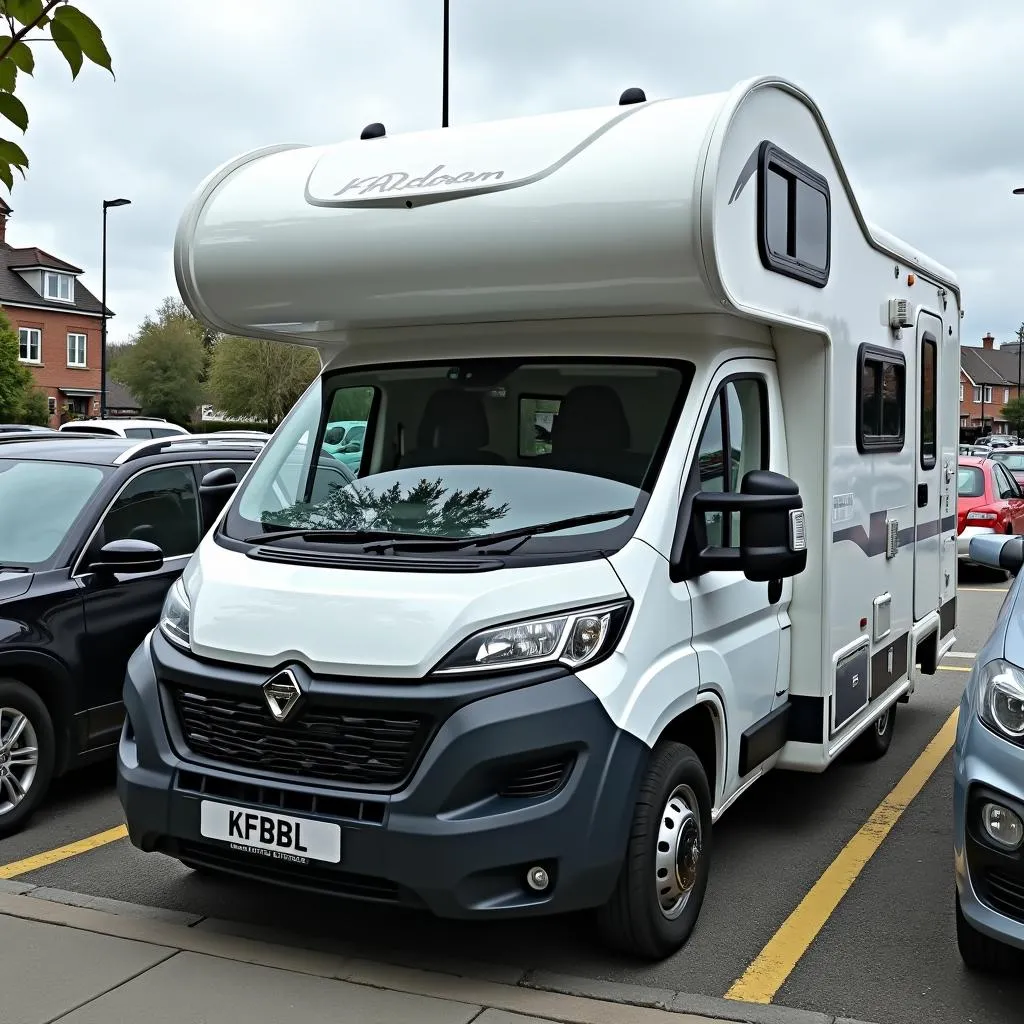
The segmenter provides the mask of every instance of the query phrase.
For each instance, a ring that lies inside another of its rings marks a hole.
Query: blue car
[[[970,541],[970,559],[978,564],[1008,571],[1015,577],[989,637],[977,655],[961,699],[954,754],[954,849],[957,939],[961,958],[969,968],[979,970],[1009,970],[1019,963],[1024,944],[1024,593],[1019,573],[1024,563],[1024,536],[979,535]]]

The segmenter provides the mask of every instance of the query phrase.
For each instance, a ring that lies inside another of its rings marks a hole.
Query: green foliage
[[[229,430],[234,431],[238,430],[270,432],[266,423],[257,421],[253,422],[241,422],[210,420],[202,420],[189,426],[190,432],[196,434],[208,433]]]
[[[86,60],[110,72],[113,77],[112,61],[100,29],[85,13],[65,0],[0,0],[0,17],[7,23],[8,34],[0,35],[0,114],[24,133],[28,129],[29,116],[24,104],[16,95],[20,74],[34,75],[35,59],[29,43],[51,42],[67,62],[73,79],[77,78]],[[16,142],[0,137],[0,178],[10,191],[14,187],[14,168],[24,177],[29,161],[23,149]]]
[[[315,349],[285,343],[235,337],[221,337],[213,347],[207,389],[210,402],[225,415],[238,417],[252,416],[268,424],[267,430],[273,431],[320,371],[319,357]]]
[[[26,390],[23,401],[22,411],[19,420],[23,424],[43,426],[49,425],[50,417],[47,395],[45,391],[31,384]]]
[[[161,305],[155,317],[146,316],[134,340],[119,351],[110,369],[111,377],[124,384],[141,402],[143,414],[158,416],[183,425],[189,423],[196,407],[203,401],[203,391],[200,378],[205,362],[201,327],[181,304],[167,298]]]
[[[15,423],[23,422],[22,417],[27,395],[34,383],[32,374],[28,367],[19,362],[19,339],[6,316],[0,310],[0,422]]]
[[[447,489],[440,478],[432,481],[423,478],[403,496],[398,483],[380,492],[357,483],[335,490],[320,504],[299,503],[274,512],[264,512],[262,520],[265,524],[290,528],[314,530],[357,530],[410,532],[432,536],[464,537],[487,527],[508,514],[508,503],[497,506],[487,504],[492,490],[478,487],[468,491],[456,490],[444,498]]]
[[[1024,398],[1015,398],[1001,408],[1001,415],[1007,422],[1012,433],[1019,435],[1024,432]]]

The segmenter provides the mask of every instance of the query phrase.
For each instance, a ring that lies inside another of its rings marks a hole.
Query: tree
[[[311,348],[282,342],[236,337],[221,337],[213,347],[207,390],[210,401],[229,417],[253,417],[266,423],[272,432],[320,371],[318,352]]]
[[[191,315],[180,301],[167,297],[154,316],[146,316],[131,344],[123,346],[110,370],[112,378],[124,384],[140,401],[144,414],[159,416],[180,424],[187,424],[203,398],[201,379],[205,364],[202,325]]]
[[[19,73],[33,75],[35,59],[30,43],[52,43],[68,63],[73,80],[77,78],[85,58],[113,74],[111,58],[98,27],[88,16],[65,0],[0,0],[0,15],[7,23],[9,35],[0,36],[0,114],[24,133],[28,128],[29,119],[26,107],[16,95]],[[24,177],[29,163],[27,156],[17,143],[0,137],[0,180],[13,190],[13,168]]]
[[[19,339],[6,316],[0,310],[0,422],[21,422],[27,395],[34,382],[31,372],[28,367],[19,362]]]
[[[1013,399],[1001,408],[1001,417],[1007,421],[1011,433],[1018,435],[1024,434],[1024,398],[1019,397]]]
[[[24,424],[44,426],[49,425],[50,417],[47,396],[45,391],[31,384],[26,388],[19,422]]]

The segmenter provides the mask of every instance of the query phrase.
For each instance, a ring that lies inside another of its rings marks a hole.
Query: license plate
[[[294,817],[262,810],[258,811],[205,800],[201,802],[200,832],[203,837],[225,842],[241,852],[260,854],[275,859],[303,863],[313,860],[339,864],[341,857],[341,830],[338,824]]]

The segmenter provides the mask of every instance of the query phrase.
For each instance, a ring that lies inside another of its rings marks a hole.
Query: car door
[[[181,572],[200,540],[201,528],[197,479],[192,464],[164,464],[141,469],[126,481],[103,512],[79,562],[83,566],[110,540],[141,539],[157,544],[165,554],[162,568],[153,572],[105,578],[78,570],[85,610],[85,635],[83,639],[83,663],[94,693],[89,730],[95,746],[115,741],[124,715],[121,694],[128,658],[158,621],[167,590]]]
[[[780,662],[788,663],[790,634],[787,608],[792,582],[785,581],[781,600],[771,603],[767,584],[748,581],[741,571],[711,571],[686,582],[690,592],[694,647],[697,651],[701,688],[717,688],[728,695],[730,768],[742,778],[758,766],[739,762],[742,734],[754,730],[786,699],[788,680],[780,670]],[[744,367],[766,365],[752,362],[734,368],[717,384],[710,408],[706,411],[695,462],[686,490],[738,491],[745,473],[755,469],[787,470],[771,460],[770,398],[778,395],[774,372],[749,370]],[[708,546],[739,546],[739,513],[725,515],[709,514],[706,525]]]
[[[1010,472],[1000,462],[992,462],[995,496],[1006,504],[1007,516],[1014,534],[1024,533],[1024,495]]]

